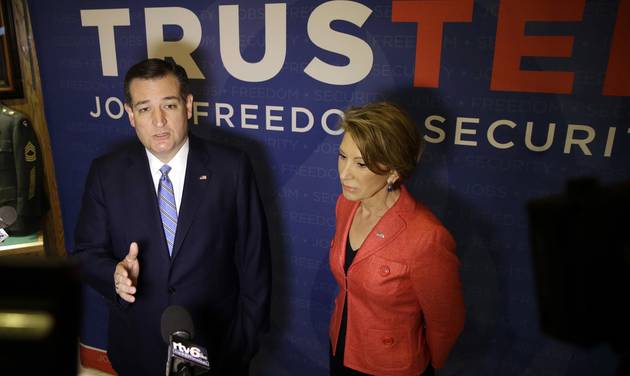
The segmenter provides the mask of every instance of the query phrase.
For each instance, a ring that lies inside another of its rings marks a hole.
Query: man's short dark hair
[[[176,77],[180,85],[180,95],[183,100],[185,100],[190,92],[188,77],[184,68],[173,62],[156,58],[152,58],[141,61],[130,68],[126,74],[124,81],[124,88],[125,102],[130,105],[132,100],[130,90],[130,84],[135,79],[143,79],[148,80],[162,78],[170,74]]]

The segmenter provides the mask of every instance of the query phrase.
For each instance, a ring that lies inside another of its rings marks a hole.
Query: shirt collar
[[[171,160],[165,163],[161,161],[147,149],[145,149],[148,159],[150,170],[152,174],[156,173],[160,173],[159,170],[164,164],[168,164],[172,170],[180,171],[184,171],[186,166],[187,158],[189,150],[189,139],[188,136],[185,142],[180,149]]]

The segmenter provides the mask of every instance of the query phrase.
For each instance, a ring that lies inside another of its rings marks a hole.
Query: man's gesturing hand
[[[138,246],[136,242],[132,242],[129,247],[129,251],[125,258],[116,265],[114,276],[114,281],[116,292],[122,299],[130,303],[135,302],[135,294],[137,290],[137,282],[140,266],[137,258],[138,256]]]

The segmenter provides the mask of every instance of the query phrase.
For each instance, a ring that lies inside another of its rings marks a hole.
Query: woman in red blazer
[[[345,132],[339,151],[338,166],[343,193],[338,198],[336,208],[336,232],[331,244],[329,258],[332,274],[340,286],[330,324],[331,358],[330,375],[431,375],[434,368],[441,368],[464,326],[464,306],[459,275],[459,262],[455,252],[455,241],[431,211],[415,200],[401,183],[412,173],[419,158],[422,140],[416,127],[400,109],[389,103],[375,103],[346,111],[342,125]]]

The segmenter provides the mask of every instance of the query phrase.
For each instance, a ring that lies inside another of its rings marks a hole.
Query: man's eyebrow
[[[140,105],[145,104],[149,102],[149,100],[144,100],[137,102],[133,104],[133,106],[134,108],[139,106]]]
[[[179,101],[181,98],[178,96],[166,96],[161,99],[162,101],[167,100],[172,100],[174,99]],[[143,101],[139,101],[134,104],[133,105],[134,108],[139,106],[150,102],[150,100],[141,100]]]

